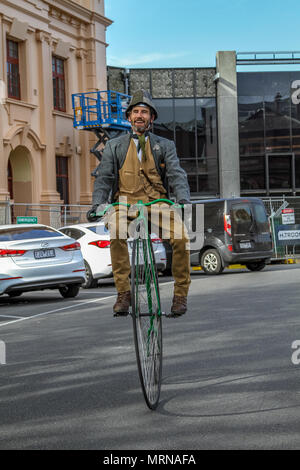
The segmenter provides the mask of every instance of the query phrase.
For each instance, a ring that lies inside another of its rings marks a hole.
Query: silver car
[[[7,294],[11,297],[20,296],[22,292],[49,289],[58,289],[63,298],[74,297],[78,294],[81,284],[85,282],[85,267],[79,243],[51,227],[39,224],[20,224],[18,225],[8,225],[0,226],[0,295]]]

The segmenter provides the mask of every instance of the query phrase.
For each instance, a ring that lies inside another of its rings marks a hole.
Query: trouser
[[[174,295],[183,296],[187,296],[190,283],[190,262],[189,239],[180,214],[165,205],[161,206],[157,205],[147,206],[148,218],[148,222],[151,223],[151,231],[170,243],[173,252],[172,261],[172,274],[174,278]],[[129,280],[130,270],[130,262],[127,244],[128,228],[129,223],[136,218],[137,214],[129,215],[126,207],[120,206],[116,206],[114,212],[109,216],[107,224],[111,235],[111,242],[110,247],[113,273],[115,284],[118,292],[130,291],[130,284]]]

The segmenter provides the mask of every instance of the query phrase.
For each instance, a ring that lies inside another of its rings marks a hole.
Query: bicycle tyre
[[[155,264],[152,244],[150,241],[150,254],[148,250],[148,246],[149,240],[139,238],[134,240],[132,252],[131,279],[131,289],[132,309],[133,327],[136,356],[140,381],[143,393],[147,406],[152,410],[156,409],[159,401],[161,387],[162,369],[162,325],[159,289],[157,270]],[[146,259],[152,256],[152,268],[151,265],[151,259]],[[142,257],[143,264],[139,263]],[[145,260],[145,252],[147,255]]]

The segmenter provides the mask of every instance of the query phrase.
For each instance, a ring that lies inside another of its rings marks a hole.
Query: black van
[[[204,215],[202,219],[202,225],[204,219],[204,237],[202,249],[193,250],[193,243],[191,243],[191,266],[201,266],[206,274],[220,274],[226,266],[233,264],[245,264],[250,271],[261,271],[272,257],[272,238],[267,214],[262,200],[258,198],[246,197],[245,198],[215,199],[193,201],[193,227],[195,231],[195,217],[197,213],[196,206],[200,204],[203,205]],[[168,243],[165,243],[167,255],[167,273],[171,266],[171,249]]]
[[[193,204],[203,204],[204,214],[204,244],[200,251],[199,250],[193,251],[191,246],[191,265],[201,265],[202,269],[208,274],[220,274],[226,266],[233,264],[245,264],[248,269],[252,271],[258,271],[264,268],[267,262],[269,262],[272,256],[272,238],[267,214],[262,200],[258,198],[246,197],[248,198],[217,199],[193,201]]]

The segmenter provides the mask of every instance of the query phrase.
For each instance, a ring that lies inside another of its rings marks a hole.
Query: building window
[[[300,188],[299,166],[298,159],[300,144],[300,128],[299,124],[300,110],[300,104],[293,102],[293,94],[295,90],[292,85],[300,79],[300,71],[288,72],[238,72],[238,103],[241,189],[244,194],[256,193],[261,194],[299,192]]]
[[[68,165],[68,158],[66,157],[58,157],[57,155],[56,160],[56,182],[57,190],[60,195],[61,198],[64,202],[64,204],[69,204],[69,188]]]
[[[65,98],[65,81],[64,60],[54,56],[52,58],[52,69],[53,87],[54,109],[61,111],[66,111]]]
[[[21,100],[20,86],[19,63],[19,51],[18,42],[12,41],[14,40],[7,39],[7,79],[8,93],[8,97],[11,98]]]

